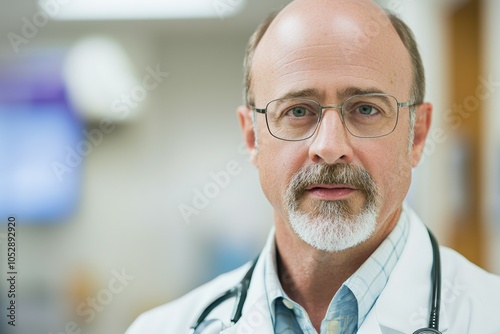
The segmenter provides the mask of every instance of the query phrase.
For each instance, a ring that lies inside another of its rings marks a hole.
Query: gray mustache
[[[324,164],[315,164],[300,169],[293,177],[290,184],[290,188],[295,195],[299,197],[306,191],[307,187],[316,184],[343,184],[351,186],[362,191],[366,194],[368,200],[374,200],[378,191],[378,188],[374,180],[368,172],[364,168],[357,166],[345,164],[336,164],[332,165]]]

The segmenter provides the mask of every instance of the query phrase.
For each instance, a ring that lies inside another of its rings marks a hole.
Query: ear
[[[241,129],[243,134],[243,138],[247,148],[250,154],[250,158],[253,164],[257,167],[257,150],[256,141],[252,116],[253,111],[249,107],[242,105],[237,108],[237,113]]]
[[[425,144],[426,139],[431,125],[432,115],[432,111],[433,109],[431,103],[424,103],[416,107],[415,111],[416,115],[416,118],[414,130],[414,140],[411,155],[411,159],[412,167],[416,167],[421,159],[423,152]]]

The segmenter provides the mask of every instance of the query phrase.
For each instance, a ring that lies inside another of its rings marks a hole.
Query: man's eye
[[[292,107],[286,114],[286,115],[296,117],[303,117],[307,115],[308,113],[307,109],[303,107]]]
[[[357,108],[357,110],[358,112],[363,115],[373,115],[380,112],[379,111],[377,108],[376,108],[370,105],[362,105]]]

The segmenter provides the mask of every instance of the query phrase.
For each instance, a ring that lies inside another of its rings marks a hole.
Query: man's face
[[[255,114],[258,138],[254,161],[258,168],[263,191],[275,210],[278,224],[287,224],[297,212],[312,218],[320,216],[328,220],[330,216],[340,216],[347,219],[347,225],[362,224],[356,219],[371,212],[372,223],[365,221],[364,234],[344,248],[349,248],[369,237],[373,233],[383,233],[384,226],[396,216],[410,184],[412,166],[418,162],[421,147],[409,146],[409,108],[401,108],[397,128],[388,136],[377,138],[360,138],[352,136],[344,126],[338,109],[325,109],[318,129],[312,137],[303,141],[292,142],[280,140],[272,136],[267,129],[264,115]],[[261,41],[255,52],[252,74],[254,105],[263,109],[269,101],[290,96],[298,96],[315,100],[322,105],[339,105],[355,91],[382,92],[393,95],[401,102],[409,101],[412,78],[412,70],[408,53],[387,19],[375,11],[373,5],[349,1],[342,2],[318,1],[313,5],[305,1],[295,1],[277,17]],[[316,175],[307,181],[299,175],[316,170]],[[320,176],[328,170],[338,176]],[[351,175],[343,179],[339,177],[339,172]],[[299,185],[291,185],[292,179],[296,184],[299,178]],[[313,224],[327,224],[327,222],[317,222]],[[417,133],[418,141],[423,134]],[[307,220],[301,225],[308,226]]]

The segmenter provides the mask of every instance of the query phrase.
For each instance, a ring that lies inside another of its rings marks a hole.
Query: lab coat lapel
[[[403,334],[412,333],[416,330],[428,326],[429,311],[431,299],[431,272],[433,260],[431,243],[426,229],[414,212],[406,205],[404,214],[408,214],[410,219],[410,231],[406,246],[397,264],[394,269],[384,290],[383,290],[369,316],[371,321],[376,318],[380,326],[382,333],[393,334]],[[446,333],[448,329],[448,319],[446,318],[445,305],[441,302],[439,331]],[[359,333],[374,333],[370,323],[366,325],[371,327],[369,331],[359,331]],[[364,329],[364,324],[360,329]]]
[[[376,317],[375,312],[370,312],[365,319],[362,326],[361,327],[357,332],[357,334],[382,334],[380,327],[380,326]]]
[[[264,256],[261,256],[258,261],[254,271],[242,315],[239,321],[233,326],[221,332],[221,334],[265,334],[274,332],[271,318],[266,296],[264,282]]]

